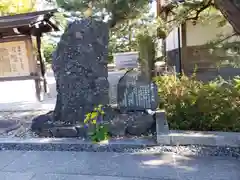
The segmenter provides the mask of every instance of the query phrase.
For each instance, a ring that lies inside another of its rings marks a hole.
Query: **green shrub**
[[[210,131],[235,131],[240,132],[240,78],[236,77],[231,83],[227,83],[220,79],[204,84],[205,83],[195,80],[193,76],[189,78],[184,76],[179,79],[172,76],[163,76],[155,78],[159,88],[159,93],[161,100],[160,108],[164,108],[166,110],[169,123],[171,129]]]
[[[47,63],[51,63],[52,61],[52,54],[55,50],[56,48],[56,44],[52,43],[44,43],[43,46],[43,52],[45,60]]]
[[[150,79],[152,79],[152,71],[154,68],[156,48],[155,46],[156,46],[154,39],[154,38],[145,32],[143,33],[138,34],[137,38],[139,55],[139,62],[141,66],[141,71],[144,75]]]

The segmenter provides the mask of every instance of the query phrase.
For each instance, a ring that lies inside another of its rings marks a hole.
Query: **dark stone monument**
[[[137,71],[132,70],[128,72],[119,80],[118,86],[117,99],[120,110],[125,111],[143,111],[147,109],[153,110],[153,111],[157,109],[158,105],[159,98],[158,97],[158,89],[156,84],[148,80]]]
[[[110,135],[115,136],[123,136],[127,134],[136,135],[146,134],[152,127],[155,123],[153,112],[157,109],[158,103],[158,99],[157,86],[152,82],[143,76],[137,71],[132,70],[127,72],[119,81],[117,88],[117,107],[109,106],[109,89],[107,61],[108,35],[108,25],[100,21],[93,20],[89,18],[71,23],[67,28],[61,39],[53,56],[53,62],[52,66],[56,80],[57,92],[57,100],[54,112],[34,118],[32,125],[32,130],[42,136],[65,137],[87,137],[87,131],[82,124],[86,114],[93,111],[94,107],[100,105],[104,105],[105,114],[103,117],[103,121],[108,127]]]
[[[42,115],[33,119],[32,124],[32,130],[41,136],[68,137],[85,136],[86,132],[83,132],[82,124],[86,114],[92,111],[94,107],[100,104],[105,105],[109,103],[109,84],[107,79],[108,75],[107,61],[108,51],[108,40],[109,34],[108,24],[101,21],[98,21],[91,18],[85,18],[87,19],[77,20],[69,24],[61,38],[53,55],[52,67],[56,81],[57,99],[55,108],[51,116],[47,115]]]
[[[109,130],[110,134],[115,136],[119,135],[121,136],[125,134],[136,135],[138,136],[144,134],[148,133],[155,125],[154,113],[158,106],[158,100],[159,102],[157,87],[154,83],[149,80],[138,71],[130,70],[125,73],[125,74],[119,81],[117,89],[117,101],[119,112],[115,114],[115,116],[105,118],[107,119],[111,119],[109,122]],[[106,113],[108,117],[110,114],[114,114],[110,111]]]
[[[109,84],[107,79],[108,73],[107,65],[108,45],[108,25],[103,22],[88,18],[86,19],[75,21],[68,26],[61,38],[61,39],[53,56],[53,61],[52,68],[54,72],[57,85],[57,100],[54,112],[55,120],[60,121],[69,122],[70,124],[74,124],[78,121],[83,122],[86,113],[91,112],[95,106],[100,104],[107,105],[109,100],[108,90]]]

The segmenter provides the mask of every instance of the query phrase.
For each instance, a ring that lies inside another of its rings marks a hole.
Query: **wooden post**
[[[157,14],[157,18],[160,18],[158,17],[162,18],[162,19],[167,21],[167,19],[166,14],[162,12],[161,14],[163,4],[165,4],[165,0],[156,0],[156,6]],[[168,57],[167,56],[166,47],[166,36],[163,40],[162,38],[162,48],[163,46],[162,51],[162,53],[164,57]],[[167,58],[163,58],[165,59]]]
[[[40,66],[41,76],[40,81],[36,84],[38,84],[38,87],[37,88],[39,92],[38,91],[39,95],[39,100],[42,101],[43,99],[44,93],[48,93],[48,89],[46,77],[46,69],[44,59],[42,55],[41,44],[41,38],[42,34],[40,33],[39,32],[36,36],[37,49],[38,53],[38,59],[40,62]],[[42,92],[43,91],[45,92]]]
[[[157,12],[156,10],[157,14],[157,18],[158,17],[160,16],[161,6],[161,0],[157,0],[156,3],[156,8]]]
[[[41,36],[43,35],[39,34],[36,36],[37,43],[38,57],[39,57],[41,72],[42,77],[44,81],[44,90],[47,94],[48,91],[47,87],[46,74],[45,76],[46,70],[45,63],[44,59],[42,55],[41,42]]]

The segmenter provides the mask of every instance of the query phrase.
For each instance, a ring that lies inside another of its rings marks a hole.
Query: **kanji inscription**
[[[21,76],[25,76],[30,74],[29,63],[28,54],[27,56],[26,42],[24,41],[14,41],[12,42],[6,42],[0,43],[0,77],[6,77]]]

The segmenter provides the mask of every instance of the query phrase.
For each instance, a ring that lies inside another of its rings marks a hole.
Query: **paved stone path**
[[[203,157],[199,158],[179,156],[171,153],[157,154],[127,154],[103,152],[66,152],[32,151],[28,152],[22,151],[0,151],[0,180],[239,180],[240,176],[240,163],[238,160],[226,157]]]
[[[54,109],[56,98],[56,86],[54,77],[52,72],[48,72],[47,75],[47,81],[49,86],[50,92],[45,98],[46,99],[42,102],[37,102],[35,94],[35,85],[33,80],[19,81],[12,81],[0,82],[0,111],[16,111],[23,110],[21,111],[32,110],[50,110]],[[118,71],[114,72],[109,72],[109,82],[115,84],[116,84],[118,80],[124,73],[123,71]],[[115,90],[112,94],[113,96],[116,92],[116,88]]]
[[[43,102],[37,101],[35,93],[35,84],[33,80],[19,81],[12,81],[0,82],[0,124],[0,137],[11,136],[19,136],[21,137],[26,135],[25,130],[26,132],[30,125],[33,117],[38,115],[43,114],[54,109],[56,100],[56,85],[54,77],[53,72],[49,71],[47,74],[47,80],[49,87],[50,93],[46,95]],[[108,80],[111,85],[110,94],[111,99],[110,100],[111,104],[116,104],[117,87],[117,83],[119,79],[124,75],[124,71],[118,71],[114,72],[109,72]],[[12,120],[15,122],[19,122],[24,126],[16,131],[8,133],[4,133],[10,128],[3,126],[3,120]],[[28,135],[31,136],[31,134]]]

